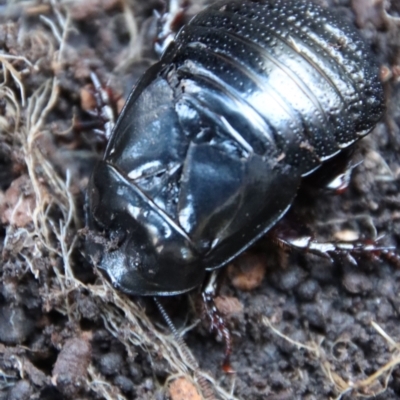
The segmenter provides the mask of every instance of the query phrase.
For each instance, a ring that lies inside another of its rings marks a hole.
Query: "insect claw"
[[[227,374],[235,374],[236,372],[232,367],[230,363],[230,362],[229,356],[225,358],[222,366],[222,370]]]

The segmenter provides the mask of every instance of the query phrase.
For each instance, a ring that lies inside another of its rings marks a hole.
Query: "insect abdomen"
[[[322,163],[367,133],[379,119],[382,111],[382,92],[374,64],[370,62],[369,50],[354,29],[343,23],[327,11],[311,3],[278,0],[259,2],[227,1],[211,7],[194,18],[180,33],[173,48],[163,58],[176,65],[176,72],[185,97],[193,97],[199,111],[211,103],[210,110],[222,111],[229,101],[230,112],[223,114],[231,126],[256,153],[263,154],[275,146],[274,152],[288,164],[296,166],[302,175],[310,173]],[[240,117],[254,122],[251,130],[242,129]],[[247,149],[239,139],[238,147]],[[221,121],[216,117],[215,123],[221,125]],[[232,110],[234,102],[237,110]]]

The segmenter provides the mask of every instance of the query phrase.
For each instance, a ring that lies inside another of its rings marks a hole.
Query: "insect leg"
[[[164,9],[161,14],[154,10],[154,16],[157,23],[157,37],[155,41],[154,48],[157,54],[161,57],[168,46],[174,39],[178,31],[184,25],[185,13],[190,1],[184,0],[167,0],[163,2],[164,4]]]
[[[222,370],[227,373],[235,373],[230,364],[230,356],[232,352],[232,340],[231,333],[223,317],[218,310],[215,303],[216,292],[217,288],[216,282],[218,271],[213,271],[205,285],[202,294],[202,302],[204,317],[210,322],[210,330],[215,332],[222,337],[225,343],[225,355]]]
[[[327,258],[332,262],[343,258],[354,265],[358,265],[357,258],[366,257],[372,260],[385,260],[397,268],[400,268],[400,256],[395,250],[395,246],[384,246],[379,244],[380,237],[374,240],[369,239],[352,241],[335,241],[321,242],[315,239],[312,235],[306,234],[297,234],[293,229],[289,230],[285,224],[278,224],[270,234],[277,243],[283,247],[296,249],[314,254],[321,257]]]
[[[79,132],[82,131],[93,130],[98,136],[98,140],[103,142],[109,139],[115,123],[116,117],[118,113],[118,103],[119,97],[114,95],[110,87],[102,84],[98,76],[92,71],[90,77],[91,77],[92,83],[85,86],[81,91],[81,107],[92,119],[88,121],[74,120],[74,130]]]

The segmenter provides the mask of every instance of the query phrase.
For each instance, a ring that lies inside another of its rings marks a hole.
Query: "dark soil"
[[[107,121],[97,113],[91,74],[93,70],[111,98],[110,103],[119,111],[135,81],[156,58],[152,49],[155,32],[153,10],[162,11],[162,1],[89,0],[73,3],[11,2],[0,7],[0,58],[4,83],[0,89],[0,399],[198,399],[210,392],[220,399],[353,399],[361,397],[384,399],[400,399],[400,269],[383,257],[363,257],[354,266],[347,259],[333,263],[315,256],[282,250],[265,238],[253,249],[223,271],[217,304],[234,336],[231,362],[236,374],[226,375],[221,368],[224,350],[223,343],[210,334],[196,311],[196,294],[175,299],[164,299],[165,306],[179,329],[189,328],[183,336],[201,369],[194,370],[149,300],[128,297],[114,289],[83,257],[84,195],[91,169],[104,148],[104,136],[96,131]],[[386,99],[386,115],[371,134],[359,144],[354,160],[365,160],[354,171],[349,189],[340,197],[322,193],[304,194],[295,205],[296,216],[311,229],[319,240],[380,239],[380,245],[397,247],[400,242],[400,7],[397,1],[351,0],[319,0],[324,6],[335,8],[346,18],[355,23],[370,44],[380,64]],[[202,7],[199,2],[188,7],[183,18],[189,18]]]

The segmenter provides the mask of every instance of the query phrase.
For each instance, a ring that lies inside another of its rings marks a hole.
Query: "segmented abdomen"
[[[218,128],[207,136],[202,130],[198,132],[195,141],[214,140],[229,151],[235,151],[244,155],[254,152],[259,155],[271,156],[297,167],[301,175],[307,175],[328,159],[367,133],[375,124],[382,114],[382,89],[377,77],[377,68],[371,61],[370,52],[355,30],[315,4],[291,0],[270,0],[257,2],[226,1],[208,9],[194,18],[179,34],[173,46],[162,59],[175,65],[181,94],[181,103],[199,117],[205,127],[214,125]]]

